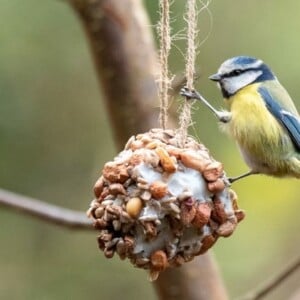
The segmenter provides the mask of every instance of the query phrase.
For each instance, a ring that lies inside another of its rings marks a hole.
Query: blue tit
[[[232,137],[237,143],[244,159],[251,171],[238,177],[231,179],[231,182],[252,174],[264,174],[279,177],[293,177],[300,178],[300,119],[296,108],[290,96],[267,65],[261,60],[252,57],[244,56],[238,56],[227,60],[221,65],[217,73],[208,78],[217,83],[222,93],[228,111],[219,111],[212,107],[197,91],[190,91],[185,88],[180,93],[188,98],[199,99],[212,110],[222,124],[222,129]]]

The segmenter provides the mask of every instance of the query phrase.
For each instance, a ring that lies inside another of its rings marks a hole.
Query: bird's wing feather
[[[293,108],[291,109],[292,111],[286,109],[277,99],[274,94],[269,91],[271,90],[265,87],[261,86],[257,89],[264,100],[267,108],[274,117],[285,127],[289,134],[296,148],[300,151],[300,119],[298,115],[293,112],[295,112]]]

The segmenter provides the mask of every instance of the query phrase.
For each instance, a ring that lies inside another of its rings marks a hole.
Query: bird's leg
[[[214,114],[220,122],[227,123],[231,120],[231,113],[229,112],[223,111],[219,111],[214,108],[200,93],[194,90],[190,90],[186,87],[185,87],[181,89],[180,93],[181,95],[186,97],[189,99],[195,99],[199,100],[205,104]]]
[[[252,170],[248,172],[243,174],[236,177],[234,177],[228,178],[229,183],[232,183],[246,177],[251,176],[249,175],[259,174],[259,172],[253,171]]]

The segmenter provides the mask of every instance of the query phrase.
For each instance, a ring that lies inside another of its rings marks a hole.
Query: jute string
[[[169,69],[168,64],[168,59],[171,46],[170,27],[170,5],[169,0],[160,0],[160,9],[161,17],[159,29],[160,41],[160,50],[159,57],[161,70],[159,82],[160,111],[159,120],[161,128],[166,129],[168,118],[168,110],[169,94],[168,94],[170,87]]]
[[[186,76],[186,85],[189,90],[194,89],[193,82],[194,82],[195,66],[196,51],[196,47],[195,43],[197,34],[197,21],[196,4],[196,0],[187,0],[187,13],[186,17],[187,25],[187,43],[186,68],[185,72]],[[183,104],[181,113],[179,117],[179,125],[180,123],[179,133],[180,143],[183,148],[184,146],[188,132],[188,128],[191,124],[192,120],[191,115],[192,101],[187,99]]]
[[[160,10],[161,16],[159,29],[160,41],[160,49],[159,56],[161,71],[159,81],[160,114],[159,116],[160,128],[166,129],[168,118],[168,108],[170,84],[171,80],[169,74],[168,58],[171,46],[170,25],[170,0],[160,0]],[[195,71],[196,45],[195,44],[197,32],[197,23],[196,0],[187,0],[187,12],[186,16],[187,26],[187,52],[185,76],[187,81],[186,85],[189,90],[194,88],[193,84]],[[188,132],[188,128],[191,124],[191,115],[192,101],[187,99],[182,105],[182,110],[179,117],[179,121],[180,127],[178,131],[179,142],[182,147],[184,147]]]

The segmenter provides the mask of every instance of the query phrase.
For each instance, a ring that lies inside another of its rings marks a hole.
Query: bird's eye
[[[234,70],[231,72],[232,77],[233,76],[237,76],[241,74],[242,72],[242,70],[238,69]]]

